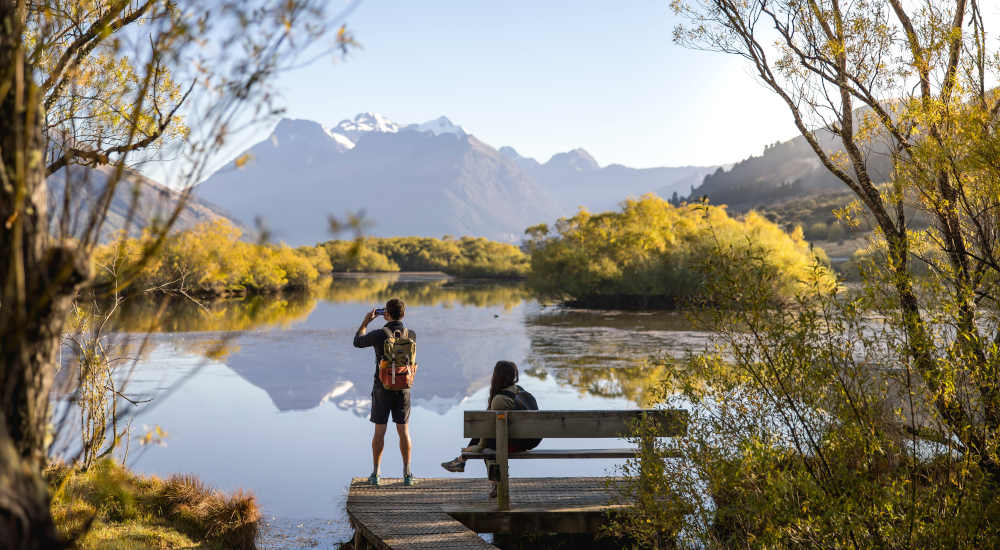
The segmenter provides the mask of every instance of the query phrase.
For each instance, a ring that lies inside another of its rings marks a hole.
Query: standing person
[[[412,444],[408,428],[411,401],[409,389],[393,390],[386,390],[379,378],[379,365],[383,358],[386,340],[394,334],[399,333],[415,342],[416,334],[411,330],[406,329],[402,321],[405,314],[405,304],[400,298],[393,298],[386,302],[384,310],[374,309],[367,313],[354,337],[354,346],[358,348],[373,347],[375,354],[375,369],[370,420],[376,425],[372,443],[373,471],[369,478],[369,484],[379,485],[380,466],[388,420],[390,415],[396,427],[399,438],[404,471],[404,485],[413,485],[414,481],[410,467]],[[381,329],[367,334],[367,325],[380,314],[387,322]]]

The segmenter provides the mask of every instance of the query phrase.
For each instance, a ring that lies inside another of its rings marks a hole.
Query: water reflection
[[[400,297],[411,307],[433,306],[452,307],[459,306],[491,307],[500,306],[507,312],[530,297],[523,284],[515,282],[464,282],[433,274],[422,275],[380,274],[376,275],[339,275],[305,291],[213,301],[199,301],[183,297],[153,298],[137,298],[126,301],[113,320],[115,330],[126,332],[228,332],[270,328],[287,328],[309,316],[319,302],[372,304],[383,303],[391,297]]]
[[[374,368],[371,350],[356,350],[350,344],[356,325],[370,306],[398,296],[408,304],[410,326],[420,334],[420,387],[413,391],[414,403],[442,414],[488,383],[488,366],[511,351],[522,347],[523,333],[516,310],[523,306],[527,293],[522,284],[495,282],[460,283],[437,275],[393,275],[337,278],[309,292],[202,303],[187,299],[128,301],[113,321],[117,331],[158,333],[175,350],[225,362],[227,366],[250,383],[266,391],[278,411],[307,410],[327,402],[361,417],[367,414]]]
[[[198,304],[188,299],[128,301],[114,321],[118,330],[170,334],[165,338],[176,350],[222,361],[242,378],[266,391],[278,411],[307,410],[328,402],[359,417],[368,414],[373,368],[370,350],[355,350],[349,343],[361,315],[373,304],[384,303],[389,297],[401,297],[408,305],[410,326],[419,332],[420,386],[413,391],[414,403],[442,414],[487,385],[490,366],[500,357],[518,361],[530,375],[543,379],[551,376],[558,383],[595,397],[622,398],[644,405],[654,401],[650,390],[663,380],[671,358],[706,345],[706,334],[690,330],[691,322],[685,314],[575,310],[541,306],[528,300],[528,292],[521,283],[457,282],[433,275],[391,275],[338,277],[309,292]]]
[[[496,281],[460,281],[444,279],[436,275],[393,274],[353,276],[346,274],[334,279],[324,290],[322,296],[326,301],[341,302],[383,303],[392,297],[399,297],[411,306],[435,306],[452,307],[458,305],[482,307],[502,306],[507,312],[531,297],[523,283]]]
[[[672,369],[680,368],[679,358],[710,345],[711,334],[693,330],[690,314],[668,312],[594,311],[557,308],[544,308],[524,319],[530,344],[529,374],[544,379],[550,376],[559,383],[574,388],[582,395],[609,398],[624,398],[641,406],[650,406],[659,401],[669,386]]]
[[[652,407],[661,401],[672,380],[670,370],[676,367],[676,363],[668,362],[655,365],[648,364],[632,367],[607,368],[597,367],[567,367],[548,370],[535,367],[528,369],[525,373],[543,380],[552,378],[562,385],[575,388],[580,394],[604,398],[623,398],[644,408]]]
[[[128,300],[124,303],[113,320],[113,329],[123,332],[152,333],[221,332],[236,332],[268,327],[287,328],[309,316],[318,301],[318,296],[310,291],[277,295],[252,296],[247,298],[210,301],[198,301],[182,297],[152,298],[136,298]]]
[[[547,369],[571,367],[636,367],[645,364],[658,364],[684,355],[692,350],[702,349],[709,341],[709,334],[692,329],[692,321],[687,314],[666,312],[593,311],[556,308],[545,308],[525,319],[531,345],[533,365]]]

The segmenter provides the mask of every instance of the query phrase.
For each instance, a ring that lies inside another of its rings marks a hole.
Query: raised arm
[[[354,337],[353,345],[358,348],[370,347],[374,345],[376,342],[372,335],[367,333],[367,325],[377,316],[374,309],[371,309],[365,316]]]

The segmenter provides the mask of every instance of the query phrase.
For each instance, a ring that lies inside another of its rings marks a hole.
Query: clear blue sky
[[[665,0],[633,0],[628,2],[566,1],[484,1],[420,2],[365,0],[346,20],[362,47],[341,61],[326,57],[281,76],[278,82],[289,116],[315,120],[328,125],[363,111],[379,112],[401,123],[421,122],[444,115],[492,146],[509,145],[544,162],[554,153],[582,146],[603,165],[617,163],[638,167],[733,162],[762,151],[764,144],[793,137],[797,132],[782,104],[751,77],[744,63],[731,56],[689,50],[673,44],[670,33],[677,22]],[[265,137],[259,134],[239,137],[240,148]],[[345,0],[337,0],[330,9],[348,5]]]

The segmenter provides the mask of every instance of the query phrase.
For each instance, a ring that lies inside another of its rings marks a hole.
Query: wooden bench
[[[510,510],[508,460],[515,459],[605,458],[609,459],[632,458],[639,456],[640,448],[590,449],[537,449],[513,453],[508,452],[510,439],[553,438],[616,438],[627,437],[632,434],[637,423],[644,419],[651,421],[649,430],[644,433],[650,437],[674,437],[686,434],[688,411],[673,409],[669,410],[586,411],[558,411],[554,410],[532,411],[517,410],[507,411],[464,411],[464,435],[469,438],[496,439],[496,450],[461,454],[466,459],[487,458],[496,460],[500,471],[497,489],[498,510]]]

